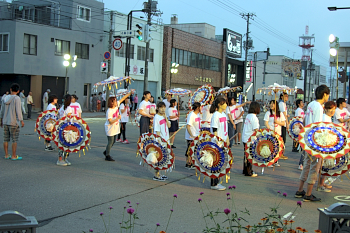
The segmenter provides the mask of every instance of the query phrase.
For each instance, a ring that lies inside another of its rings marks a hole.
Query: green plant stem
[[[168,221],[165,231],[166,232],[171,218],[172,214],[173,211],[171,211]],[[171,209],[173,210],[174,203],[175,199],[175,198],[174,196]]]
[[[205,220],[206,228],[208,228],[208,227],[205,217],[204,212],[202,207],[201,202],[199,202],[201,207],[202,212],[204,220]]]
[[[213,216],[211,211],[209,209],[207,203],[203,200],[206,205],[207,208],[209,213],[210,213],[210,216],[215,224],[216,227],[217,225],[217,224]]]
[[[157,225],[154,232],[155,233],[156,233],[156,231],[158,227]]]
[[[130,220],[129,225],[130,223],[129,227],[130,225],[130,233],[131,233],[131,224],[132,226],[131,222],[131,218],[132,214],[130,214]]]
[[[120,226],[120,232],[122,232],[122,228],[124,221],[125,208],[124,208],[122,220]]]
[[[133,218],[132,230],[133,228],[132,233],[134,232],[134,225],[136,217],[137,209],[138,209],[138,205],[137,204],[135,211],[134,220]]]
[[[102,215],[101,215],[104,225],[106,231],[104,232],[108,232],[104,219]]]
[[[111,213],[111,209],[110,208],[109,218],[108,231],[106,232],[109,232],[110,224]]]

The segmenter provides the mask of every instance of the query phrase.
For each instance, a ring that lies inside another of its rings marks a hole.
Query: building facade
[[[0,37],[4,45],[0,47],[0,58],[1,62],[0,69],[0,91],[1,95],[10,88],[11,83],[16,82],[20,84],[26,95],[32,90],[35,107],[37,110],[41,109],[43,92],[51,88],[51,94],[56,94],[61,104],[64,93],[66,75],[68,81],[67,85],[69,94],[76,94],[83,109],[87,109],[89,104],[88,97],[91,92],[91,85],[105,78],[100,72],[100,62],[103,55],[103,36],[104,4],[100,1],[95,0],[75,1],[69,0],[53,1],[31,0],[24,0],[11,3],[0,2]],[[65,54],[77,55],[76,67],[69,66],[66,68],[63,64]]]
[[[148,89],[156,100],[161,94],[162,66],[163,44],[163,30],[164,26],[160,23],[152,23],[151,35],[152,39],[150,42],[150,50],[148,64]],[[136,94],[138,94],[140,101],[143,95],[144,83],[144,74],[146,54],[146,43],[135,38],[131,38],[130,65],[130,71],[129,76],[134,79],[129,88],[134,89]],[[126,38],[122,38],[123,46],[118,50],[112,49],[111,60],[111,75],[117,77],[121,77],[125,76]],[[114,11],[112,14],[113,16],[113,30],[115,31],[114,36],[120,36],[120,30],[127,30],[127,22],[128,16],[122,13]],[[145,27],[147,21],[134,17],[132,19],[132,30],[137,30],[136,23]],[[109,30],[110,24],[110,11],[105,17],[105,30]],[[107,39],[104,45],[106,52],[108,49],[108,43]]]

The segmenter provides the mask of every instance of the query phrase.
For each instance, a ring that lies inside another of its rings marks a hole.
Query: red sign
[[[123,43],[121,39],[120,38],[116,38],[113,42],[113,48],[116,50],[120,50],[122,47]]]

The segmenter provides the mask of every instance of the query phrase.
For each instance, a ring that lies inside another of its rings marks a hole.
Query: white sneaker
[[[255,173],[254,173],[249,177],[257,177],[259,175]]]
[[[56,164],[59,166],[67,166],[68,164],[63,160],[60,161],[59,159]]]
[[[274,165],[270,165],[267,167],[272,168],[274,167]]]
[[[71,164],[67,159],[63,160],[66,162],[69,167]]]
[[[303,170],[303,165],[301,163],[298,168],[298,170]]]
[[[331,190],[326,188],[323,186],[322,186],[318,188],[317,191],[326,192],[331,192]]]
[[[274,166],[279,167],[281,166],[277,161],[274,165]]]
[[[226,187],[220,184],[215,185],[217,186],[211,186],[211,189],[221,191],[226,190]]]
[[[160,177],[163,178],[165,180],[169,179],[168,178],[167,176],[163,175]]]
[[[153,179],[153,180],[158,181],[165,181],[165,179],[161,177],[154,176]]]

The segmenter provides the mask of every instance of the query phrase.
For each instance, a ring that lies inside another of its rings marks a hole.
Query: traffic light
[[[334,36],[332,33],[329,37],[330,49],[330,55],[332,56],[336,56],[338,52],[339,46],[339,38]]]
[[[144,41],[144,31],[143,24],[136,24],[136,26],[138,29],[136,31],[136,37],[137,37],[139,41]]]
[[[338,78],[341,83],[347,82],[348,80],[348,76],[347,78],[346,74],[344,69],[343,71],[341,71],[337,74],[339,74],[339,77]]]
[[[152,41],[151,32],[151,26],[147,24],[145,26],[144,41],[149,42],[151,39]]]
[[[106,62],[101,62],[100,69],[101,73],[107,73],[108,67],[108,63]]]

